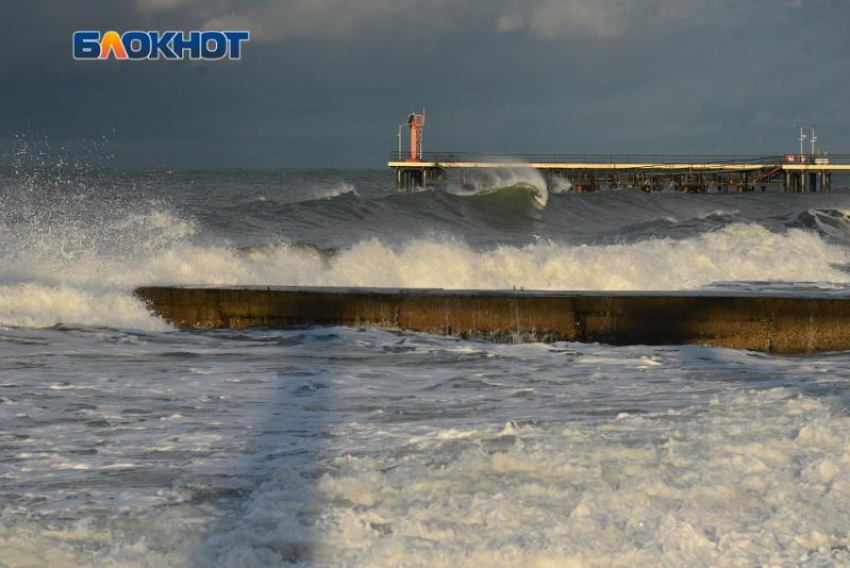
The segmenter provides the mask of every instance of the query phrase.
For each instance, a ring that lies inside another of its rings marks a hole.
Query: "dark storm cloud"
[[[619,0],[179,0],[5,2],[0,19],[5,57],[0,63],[0,139],[17,135],[48,139],[53,148],[105,148],[119,164],[379,167],[387,150],[394,148],[396,127],[413,106],[428,106],[427,148],[511,152],[781,152],[795,147],[795,124],[811,124],[835,151],[850,151],[848,101],[848,2],[821,0]],[[76,29],[246,29],[254,34],[241,62],[77,62],[70,57],[71,32]]]

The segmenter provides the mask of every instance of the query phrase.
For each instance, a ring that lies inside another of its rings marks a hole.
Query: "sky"
[[[412,109],[426,108],[425,150],[495,153],[728,154],[774,154],[798,150],[799,125],[815,127],[821,143],[834,153],[850,153],[850,0],[73,0],[0,0],[0,162],[23,143],[39,145],[47,156],[81,156],[119,166],[207,167],[380,168],[397,144],[397,129]],[[239,61],[74,61],[71,48],[74,30],[249,30],[252,36]]]

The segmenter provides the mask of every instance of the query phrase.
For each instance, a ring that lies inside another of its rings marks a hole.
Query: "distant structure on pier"
[[[850,173],[850,155],[831,155],[817,150],[814,129],[810,129],[811,152],[804,153],[803,145],[808,137],[801,128],[799,154],[751,156],[649,155],[493,155],[463,152],[422,152],[422,130],[425,125],[424,109],[422,114],[411,114],[406,124],[399,125],[399,150],[391,154],[387,165],[395,171],[399,189],[444,185],[453,182],[462,186],[476,171],[532,169],[539,171],[549,187],[569,182],[574,191],[581,193],[595,191],[603,187],[634,187],[649,191],[671,188],[687,193],[705,192],[709,190],[745,192],[779,186],[788,193],[830,192],[834,173]],[[410,146],[407,152],[401,150],[401,131],[404,126],[410,127]]]

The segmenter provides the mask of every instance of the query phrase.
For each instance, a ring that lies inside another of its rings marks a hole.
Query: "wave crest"
[[[163,329],[164,323],[149,314],[133,295],[133,288],[144,285],[252,285],[422,287],[465,289],[615,290],[694,290],[720,282],[814,282],[850,285],[850,252],[810,229],[792,228],[776,232],[754,223],[733,223],[687,238],[650,238],[628,243],[602,244],[573,244],[544,240],[523,246],[499,245],[481,249],[457,238],[413,238],[395,245],[376,238],[362,240],[345,249],[329,251],[303,243],[268,244],[245,249],[199,242],[197,225],[166,208],[150,205],[138,210],[116,208],[99,210],[93,215],[0,217],[0,236],[8,245],[0,254],[0,326],[47,327],[59,324]],[[821,226],[828,213],[818,214]]]
[[[450,183],[447,187],[447,191],[452,194],[463,197],[478,197],[489,196],[510,197],[514,195],[523,195],[530,199],[532,203],[542,208],[548,204],[549,194],[545,180],[538,171],[528,168],[518,168],[516,169],[488,170],[468,175],[459,183]]]

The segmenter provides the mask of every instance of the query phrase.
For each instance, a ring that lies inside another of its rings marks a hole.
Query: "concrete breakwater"
[[[750,295],[719,292],[577,292],[338,288],[279,287],[141,287],[135,292],[153,312],[177,327],[194,329],[277,327],[304,325],[334,325],[406,330],[466,338],[502,341],[562,341],[597,342],[618,345],[696,344],[788,354],[850,350],[850,298],[803,295]]]

